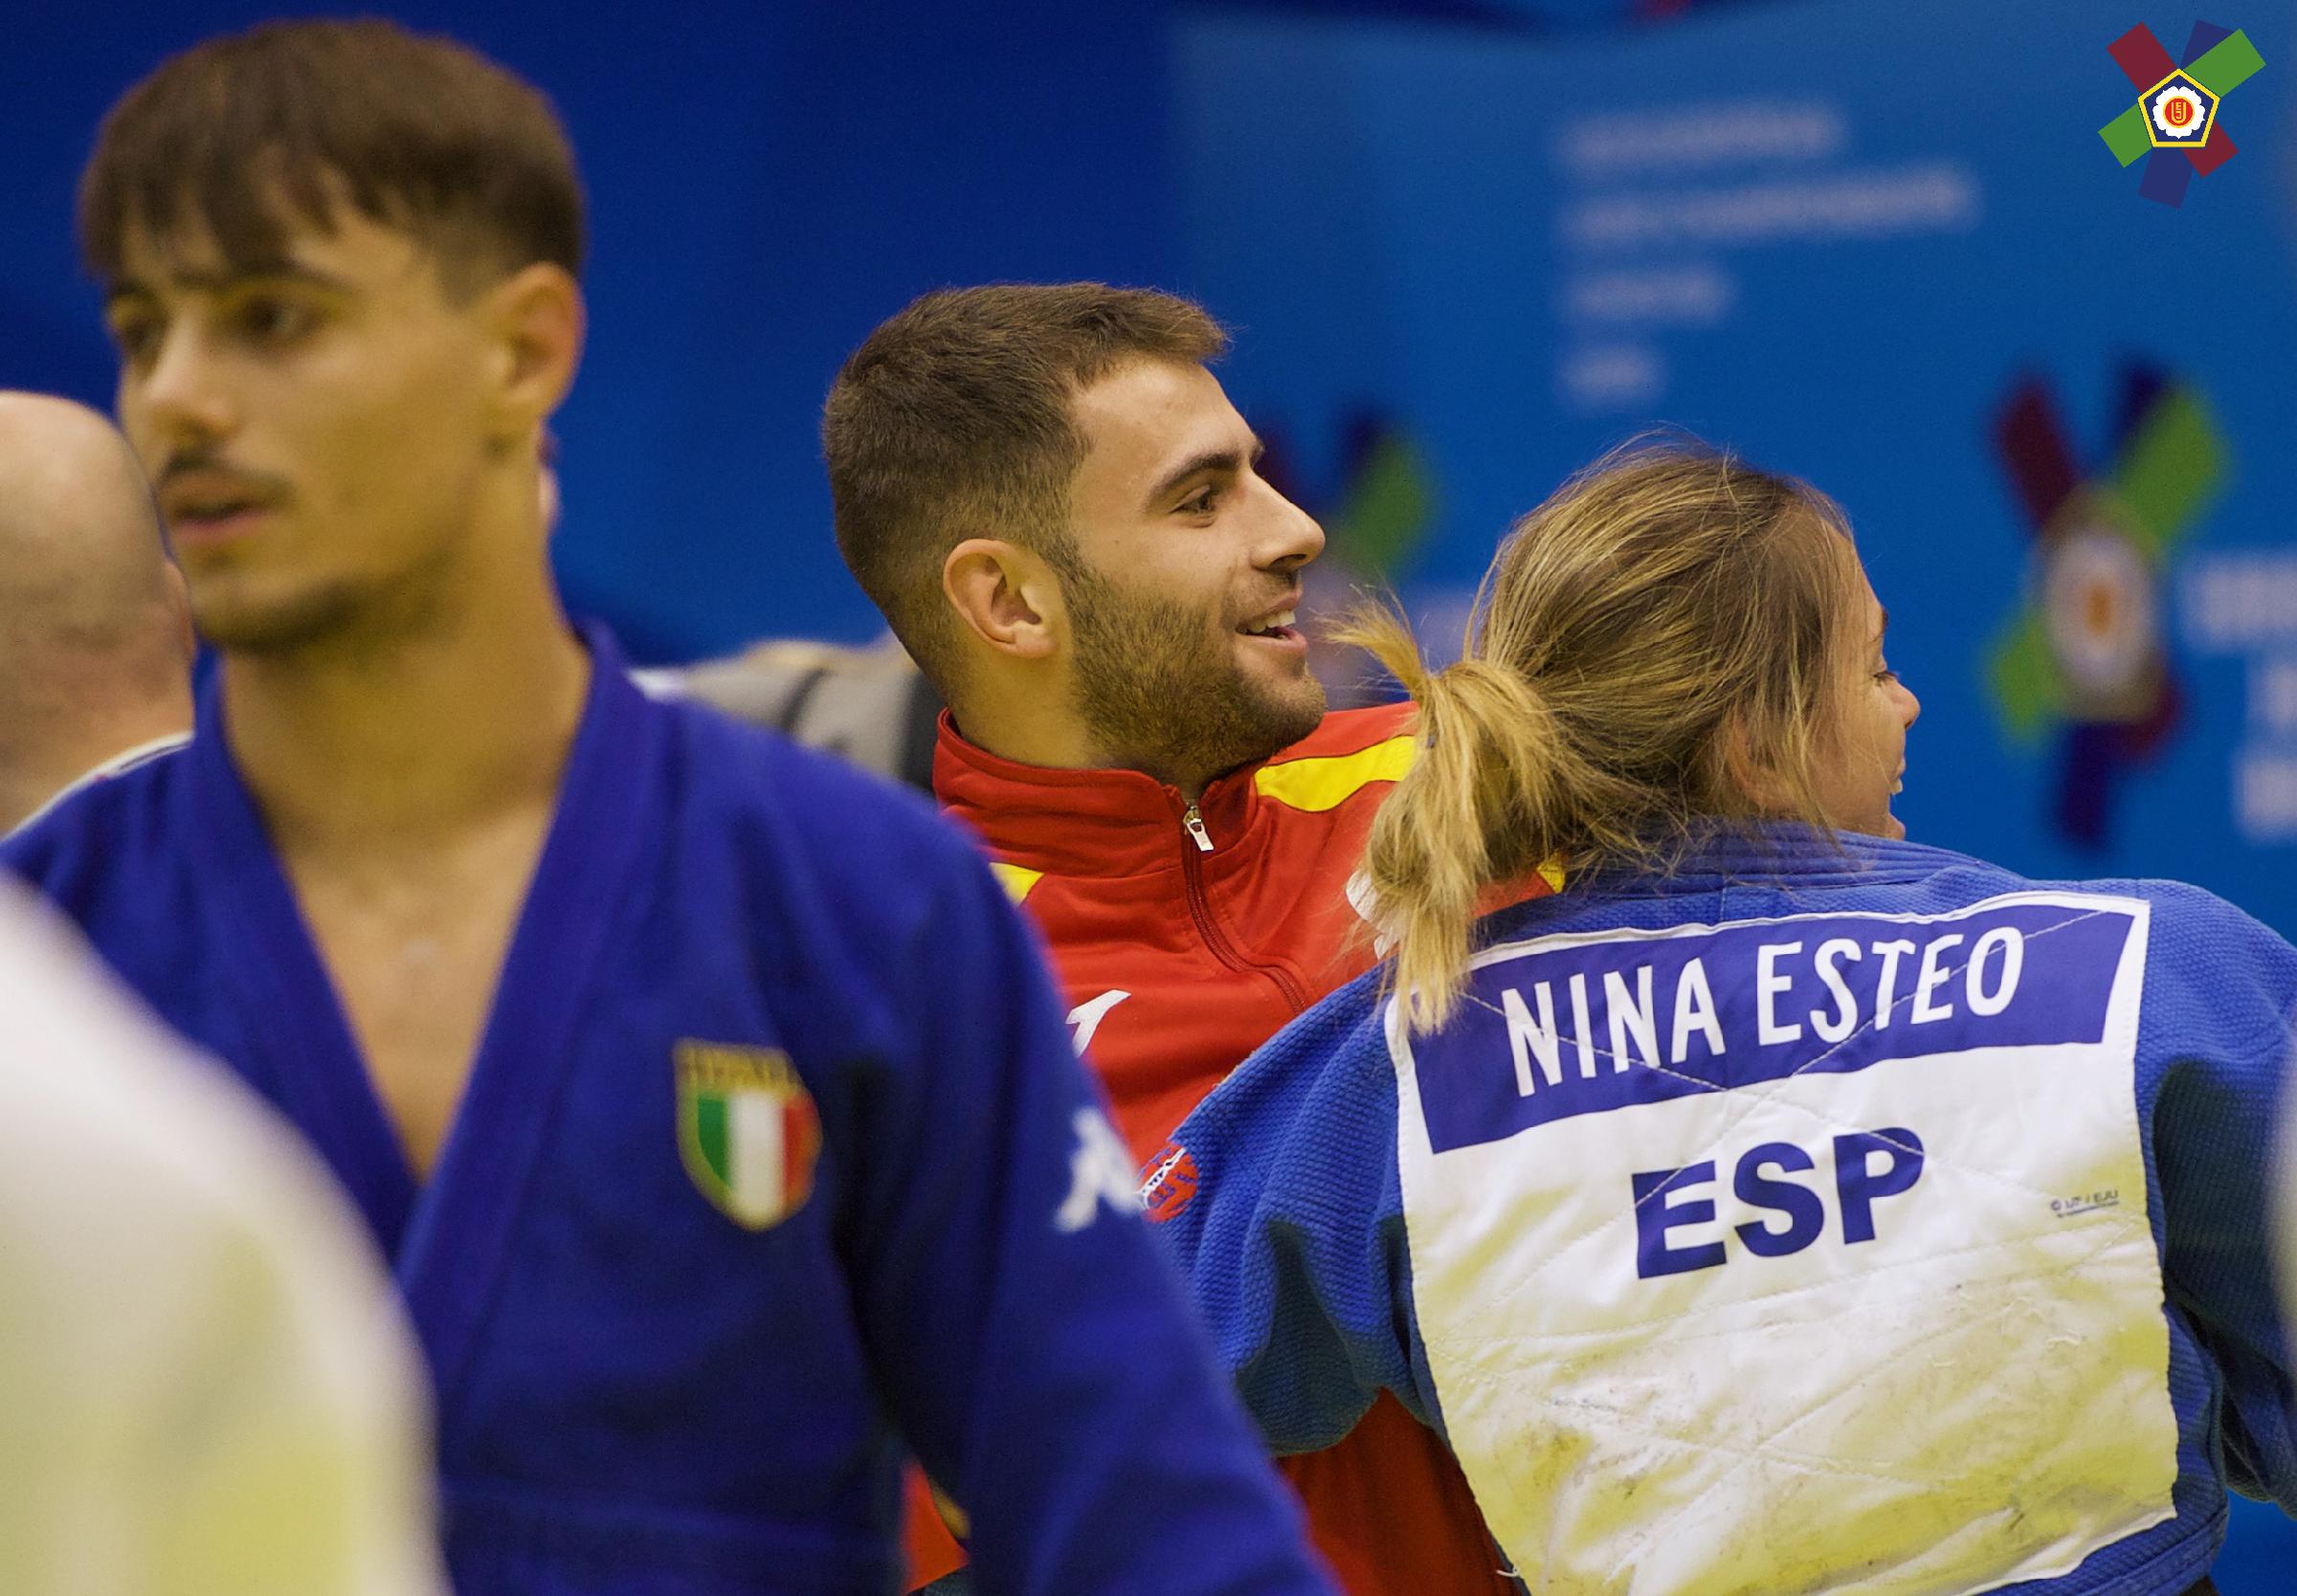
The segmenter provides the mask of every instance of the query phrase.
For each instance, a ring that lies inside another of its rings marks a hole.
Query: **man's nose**
[[[163,339],[149,365],[140,371],[131,366],[123,371],[120,398],[121,422],[145,457],[146,468],[156,468],[159,462],[147,456],[191,443],[210,442],[231,432],[236,412],[205,341],[193,328],[171,329]]]
[[[1316,520],[1268,485],[1261,485],[1270,501],[1271,514],[1262,557],[1258,563],[1266,568],[1289,573],[1316,560],[1326,545],[1326,535]]]

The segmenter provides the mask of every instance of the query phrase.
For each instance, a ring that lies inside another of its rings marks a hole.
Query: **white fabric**
[[[300,1146],[218,1068],[191,1053],[99,972],[66,931],[11,888],[0,888],[0,1590],[19,1596],[428,1596],[445,1589],[435,1545],[416,1357],[388,1282],[335,1191]]]
[[[736,1216],[750,1226],[764,1226],[785,1217],[786,1113],[784,1097],[762,1090],[736,1090],[726,1096],[726,1138],[729,1167],[729,1203]]]
[[[1493,1532],[1536,1591],[1571,1596],[1752,1596],[1854,1590],[1871,1596],[1947,1596],[2069,1571],[2088,1553],[2170,1517],[2176,1446],[2158,1258],[2150,1229],[2132,1076],[2149,909],[2134,899],[2021,893],[1947,916],[1827,915],[1768,921],[1788,943],[1802,920],[1870,920],[1878,937],[1940,935],[1930,928],[2014,902],[2107,909],[2135,917],[2105,1003],[2101,1040],[1889,1056],[1846,1074],[1801,1070],[1783,1078],[1552,1119],[1486,1142],[1433,1153],[1409,1030],[1392,1005],[1387,1023],[1398,1085],[1401,1173],[1418,1321],[1448,1432]],[[1781,1218],[1734,1195],[1733,1162],[1764,1142],[1810,1148],[1813,1169],[1790,1176],[1824,1205],[1827,1230],[1789,1255],[1754,1256],[1734,1227]],[[1715,1161],[1717,1176],[1689,1194],[1715,1203],[1713,1220],[1670,1230],[1672,1246],[1725,1241],[1726,1262],[1641,1276],[1632,1177]],[[1873,1238],[1847,1245],[1834,1137],[1917,1125],[1928,1151],[1917,1184],[1872,1206]],[[1544,938],[1481,954],[1482,992],[1508,979],[1491,967],[1563,948],[1599,946],[1632,981],[1639,949],[1712,927]],[[1444,1054],[1445,1068],[1497,1071],[1510,1084],[1541,1064],[1532,1048],[1511,1059],[1504,1040],[1492,1058]],[[1923,1046],[1902,1000],[1894,1035]]]

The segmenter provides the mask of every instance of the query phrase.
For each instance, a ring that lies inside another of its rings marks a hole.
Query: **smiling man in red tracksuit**
[[[1259,443],[1207,367],[1227,339],[1199,307],[1162,293],[1075,285],[1008,285],[929,294],[880,327],[845,366],[829,398],[823,429],[840,548],[853,571],[948,703],[934,765],[938,795],[985,838],[1002,880],[1048,936],[1074,1035],[1106,1085],[1123,1136],[1160,1193],[1185,1190],[1190,1171],[1164,1142],[1197,1101],[1259,1044],[1372,959],[1345,894],[1374,809],[1412,756],[1407,709],[1327,713],[1296,622],[1300,570],[1323,549],[1322,530],[1256,473]],[[1512,1591],[1463,1479],[1439,1440],[1385,1397],[1338,1447],[1284,1460],[1317,1542],[1352,1596]],[[957,1564],[955,1549],[929,1520],[916,1523],[917,1584]]]

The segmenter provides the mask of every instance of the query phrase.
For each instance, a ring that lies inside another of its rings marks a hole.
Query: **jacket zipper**
[[[1188,902],[1202,940],[1219,961],[1239,972],[1256,972],[1273,981],[1295,1012],[1304,1012],[1308,1006],[1305,995],[1284,969],[1244,959],[1213,920],[1203,884],[1201,856],[1215,849],[1196,804],[1190,801],[1180,818],[1184,832],[1193,846],[1182,849],[1182,864]]]
[[[1203,823],[1198,807],[1195,803],[1189,803],[1182,817],[1182,825],[1201,853],[1212,853],[1215,846]]]

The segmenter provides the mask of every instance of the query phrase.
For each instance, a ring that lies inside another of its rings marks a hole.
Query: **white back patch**
[[[2134,1053],[2150,913],[2142,899],[2020,892],[1941,916],[1843,914],[1540,939],[1479,955],[1466,1009],[1438,1037],[1412,1039],[1393,1003],[1387,1020],[1399,1094],[1399,1153],[1418,1319],[1447,1430],[1495,1535],[1536,1591],[1642,1596],[1748,1596],[1855,1590],[1872,1596],[1974,1591],[2069,1571],[2090,1553],[2171,1517],[2177,1429],[2167,1386],[2168,1340],[2135,1106]]]

